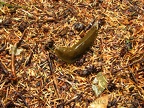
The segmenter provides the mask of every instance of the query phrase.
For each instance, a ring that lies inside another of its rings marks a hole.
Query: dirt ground
[[[144,108],[144,0],[2,0],[0,3],[0,108]],[[81,40],[96,22],[99,26],[98,35],[90,49],[83,54],[72,64],[67,63],[60,59],[55,53],[55,49],[61,46],[69,48],[76,44],[80,40]],[[105,77],[106,83],[105,81],[106,86],[102,92],[97,96],[92,87],[94,79],[97,77],[98,73],[102,73],[101,76]]]

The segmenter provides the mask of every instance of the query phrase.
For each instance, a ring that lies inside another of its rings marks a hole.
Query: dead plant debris
[[[86,108],[95,106],[103,106],[103,108],[143,108],[144,106],[144,0],[2,0],[0,3],[0,108],[18,108],[22,107],[31,108]],[[99,26],[99,34],[92,47],[80,60],[73,64],[67,64],[57,58],[54,52],[55,47],[62,46],[72,46],[88,31],[95,22],[98,22]],[[107,87],[97,98],[92,88],[92,83],[98,72],[101,72],[108,82]],[[17,54],[16,53],[19,49],[21,49],[21,53]],[[75,72],[80,69],[79,73]],[[102,101],[104,99],[107,101]]]

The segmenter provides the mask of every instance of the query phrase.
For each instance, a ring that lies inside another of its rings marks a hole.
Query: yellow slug
[[[80,41],[71,47],[59,47],[55,49],[55,53],[58,57],[59,58],[68,63],[73,63],[78,59],[91,47],[94,42],[94,41],[98,34],[98,29],[95,24],[86,34]]]

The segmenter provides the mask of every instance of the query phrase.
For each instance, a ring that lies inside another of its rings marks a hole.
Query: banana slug
[[[91,47],[94,42],[94,41],[98,34],[98,28],[95,26],[93,26],[86,34],[81,40],[78,40],[80,41],[71,47],[59,47],[55,49],[55,53],[58,57],[59,58],[68,63],[73,63],[79,58]]]

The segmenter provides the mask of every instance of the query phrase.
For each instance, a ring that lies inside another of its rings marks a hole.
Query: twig
[[[137,60],[132,63],[121,68],[117,70],[113,71],[113,73],[120,71],[124,69],[137,63],[141,63],[144,62],[144,58]]]
[[[13,47],[12,53],[12,57],[11,68],[11,72],[12,76],[14,79],[15,81],[16,77],[15,66],[15,57],[16,47]]]
[[[134,83],[138,84],[138,82],[135,77],[133,73],[130,71],[129,76],[130,74],[130,78]]]
[[[48,59],[48,63],[50,70],[50,76],[51,74],[53,78],[53,82],[56,93],[58,98],[60,97],[59,94],[57,85],[58,85],[56,78],[54,73],[53,62],[50,57],[50,53],[49,52]]]
[[[25,29],[20,39],[16,44],[17,49],[21,44],[21,43],[23,40],[23,39],[26,35],[26,29]]]
[[[12,59],[11,66],[11,71],[12,79],[15,80],[17,79],[16,76],[15,61],[15,54],[17,49],[20,45],[26,33],[26,29],[23,33],[22,37],[20,39],[14,46],[12,50],[12,57],[11,55]]]
[[[26,66],[30,64],[33,56],[33,51],[32,51],[27,59],[25,63],[25,67]]]

